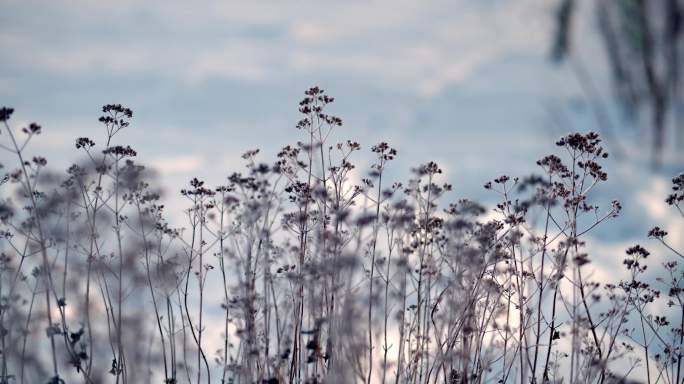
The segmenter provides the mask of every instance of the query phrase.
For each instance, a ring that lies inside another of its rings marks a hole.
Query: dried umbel
[[[684,200],[684,173],[683,173],[672,179],[672,193],[667,197],[666,201],[668,205],[674,206],[682,213],[682,209],[681,205]]]
[[[86,159],[61,175],[47,174],[47,160],[39,155],[25,160],[24,145],[43,130],[36,123],[24,128],[25,140],[5,148],[19,160],[0,184],[5,193],[0,201],[0,292],[3,298],[0,307],[0,382],[259,382],[474,383],[497,382],[615,382],[643,372],[651,381],[651,370],[673,382],[681,382],[683,275],[677,261],[668,261],[655,283],[648,280],[650,253],[642,246],[629,247],[624,263],[629,280],[597,283],[588,279],[597,259],[586,251],[587,234],[619,215],[622,207],[618,201],[598,204],[590,192],[608,178],[602,163],[607,156],[596,133],[572,133],[557,141],[559,151],[536,162],[542,174],[519,178],[502,174],[484,186],[500,200],[491,209],[469,200],[443,201],[452,189],[438,164],[430,161],[415,168],[408,182],[389,181],[387,170],[399,152],[385,141],[369,147],[373,162],[365,174],[352,163],[362,145],[352,140],[331,141],[343,121],[327,112],[335,100],[318,87],[311,87],[299,104],[301,141],[283,147],[272,164],[261,160],[258,148],[243,153],[246,170],[230,173],[223,185],[211,186],[196,177],[180,192],[188,205],[166,208],[147,168],[133,161],[139,154],[128,145],[116,143],[120,129],[130,127],[133,111],[118,104],[103,106],[104,146],[100,151],[92,138],[77,138],[75,144]],[[667,203],[681,212],[683,176],[676,177]],[[186,228],[176,228],[163,218],[168,210],[183,210]],[[665,231],[657,226],[648,234],[678,256]],[[0,117],[10,140],[11,108],[1,108]],[[664,300],[671,313],[651,313]]]
[[[13,108],[1,107],[0,110],[0,120],[1,122],[5,122],[10,119],[11,115],[13,114],[14,110]]]

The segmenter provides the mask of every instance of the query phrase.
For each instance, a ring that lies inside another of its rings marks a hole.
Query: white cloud
[[[668,205],[665,200],[670,191],[671,186],[670,180],[659,176],[651,176],[647,177],[646,188],[638,193],[636,197],[637,201],[642,207],[649,218],[649,222],[662,228],[670,234],[666,240],[671,246],[679,251],[684,250],[684,238],[675,234],[684,233],[684,220],[676,209]]]
[[[160,157],[152,160],[150,163],[153,168],[164,174],[186,173],[190,173],[197,170],[203,166],[205,160],[199,155],[180,155],[176,156]]]
[[[669,185],[665,179],[658,177],[650,177],[648,183],[647,182],[648,187],[637,194],[637,200],[643,207],[650,218],[656,220],[666,220],[669,214],[669,206],[664,201],[668,191]]]

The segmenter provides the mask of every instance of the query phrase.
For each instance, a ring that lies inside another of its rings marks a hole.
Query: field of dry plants
[[[601,188],[609,173],[601,164],[608,155],[596,133],[571,133],[557,140],[555,153],[539,157],[537,175],[498,175],[483,186],[500,201],[492,208],[468,200],[444,201],[451,188],[436,162],[416,166],[406,181],[390,180],[386,171],[402,150],[384,142],[370,145],[339,139],[343,120],[329,113],[335,99],[318,87],[311,87],[298,105],[301,119],[292,130],[294,144],[284,146],[275,159],[263,159],[255,149],[242,154],[246,168],[228,176],[223,185],[209,185],[196,178],[175,192],[185,197],[186,206],[164,206],[151,172],[136,161],[138,154],[126,142],[126,131],[137,128],[132,110],[117,104],[102,107],[100,136],[75,138],[76,163],[63,172],[50,168],[45,157],[29,155],[32,142],[41,138],[41,125],[14,126],[11,108],[0,108],[0,148],[15,161],[3,164],[0,203],[0,383],[507,383],[683,383],[682,344],[684,333],[683,251],[670,247],[667,232],[655,226],[641,242],[612,257],[621,258],[629,279],[617,281],[593,281],[594,260],[584,244],[589,233],[618,219],[622,207],[619,201],[594,201],[593,190]],[[662,197],[662,204],[684,216],[684,173],[673,177],[670,194]],[[357,151],[371,151],[376,162],[367,170],[354,167]],[[666,248],[671,259],[664,264],[650,262],[648,249]],[[183,211],[187,220],[181,229],[164,219],[168,211]]]

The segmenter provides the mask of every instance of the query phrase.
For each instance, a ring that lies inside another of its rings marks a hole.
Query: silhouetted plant
[[[94,140],[82,136],[74,143],[85,159],[62,174],[48,172],[45,157],[25,155],[26,144],[43,129],[35,123],[21,130],[23,141],[18,141],[9,123],[13,110],[0,108],[5,138],[2,148],[17,157],[18,170],[10,170],[0,182],[4,192],[0,205],[0,348],[0,382],[65,382],[264,383],[367,382],[421,383],[548,382],[618,382],[639,371],[650,381],[681,382],[682,330],[682,272],[676,262],[667,262],[656,287],[646,281],[648,251],[639,245],[629,249],[624,263],[631,278],[625,281],[593,282],[587,277],[593,258],[585,251],[587,234],[620,214],[621,204],[615,200],[602,209],[589,196],[608,176],[600,163],[608,156],[597,133],[571,133],[557,141],[558,152],[536,162],[543,174],[521,178],[502,175],[484,185],[500,199],[492,211],[466,198],[449,204],[443,201],[453,187],[444,181],[441,166],[431,161],[415,168],[408,182],[388,181],[387,169],[398,152],[384,141],[370,148],[374,161],[359,185],[352,183],[357,171],[351,159],[362,148],[356,141],[331,141],[343,120],[328,113],[334,101],[322,88],[311,87],[298,107],[303,116],[296,126],[305,138],[282,148],[273,164],[260,161],[258,149],[243,153],[246,171],[232,173],[223,185],[212,187],[195,177],[180,194],[187,199],[187,229],[176,229],[163,218],[166,211],[152,173],[134,161],[138,153],[128,145],[115,143],[121,130],[130,128],[133,111],[118,104],[104,106],[105,146],[99,151]],[[666,202],[682,214],[684,175],[673,179],[673,191]],[[657,226],[648,235],[682,258],[667,240],[668,233]],[[664,315],[656,306],[663,298],[673,314]]]

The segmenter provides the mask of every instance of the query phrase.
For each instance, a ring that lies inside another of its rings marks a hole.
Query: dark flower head
[[[77,149],[83,148],[88,149],[94,146],[95,145],[94,141],[86,137],[81,137],[76,140],[76,144],[75,144]]]
[[[190,186],[193,188],[189,190],[184,189],[180,192],[184,196],[196,196],[200,197],[207,196],[213,196],[216,192],[208,188],[204,187],[204,182],[195,177],[190,182]]]
[[[667,236],[668,233],[657,226],[653,228],[648,232],[648,236],[654,238],[658,239],[662,239],[663,237]]]
[[[437,163],[431,161],[426,164],[422,165],[415,169],[414,168],[414,172],[420,176],[430,175],[431,176],[437,174],[441,174],[442,172]]]
[[[115,114],[120,114],[128,118],[132,118],[133,114],[132,110],[128,108],[124,107],[120,104],[108,104],[102,107],[102,112],[105,113]]]
[[[670,205],[679,205],[684,199],[684,173],[682,173],[672,179],[672,190],[674,192],[667,196],[666,202]]]
[[[613,200],[611,203],[614,214],[614,217],[618,216],[622,209],[622,206],[619,200]]]
[[[602,140],[596,132],[590,132],[585,134],[579,133],[572,133],[563,137],[556,142],[557,146],[565,147],[576,152],[584,153],[603,158],[609,157],[600,144]]]
[[[648,257],[651,253],[648,251],[640,245],[636,245],[631,247],[626,250],[626,254],[632,256],[640,256],[644,258]]]
[[[106,126],[107,132],[110,137],[116,134],[120,130],[129,126],[133,113],[131,109],[124,107],[120,104],[110,104],[103,106],[102,110],[105,114],[98,119],[102,123]]]
[[[12,114],[13,114],[14,110],[13,108],[3,107],[1,107],[0,110],[0,121],[3,122],[8,121]]]
[[[30,123],[28,127],[26,127],[22,128],[22,132],[26,134],[32,135],[36,134],[36,135],[41,133],[42,129],[42,127],[36,123]]]
[[[104,150],[103,151],[104,154],[110,154],[116,157],[122,158],[127,157],[133,157],[137,155],[137,152],[134,150],[129,146],[121,146],[120,145],[116,146],[110,147]]]
[[[242,158],[246,160],[248,159],[252,159],[261,151],[258,149],[252,149],[254,150],[249,150],[245,152],[242,154]]]
[[[318,86],[314,86],[310,88],[304,93],[308,96],[317,96],[323,94],[325,91],[319,87]]]
[[[47,165],[47,160],[43,157],[37,156],[39,157],[33,157],[32,162],[37,166],[43,166]]]
[[[564,165],[561,159],[557,156],[553,155],[549,155],[538,161],[537,160],[537,164],[543,168],[550,174],[559,174],[562,176],[568,174],[569,172],[568,168]]]

